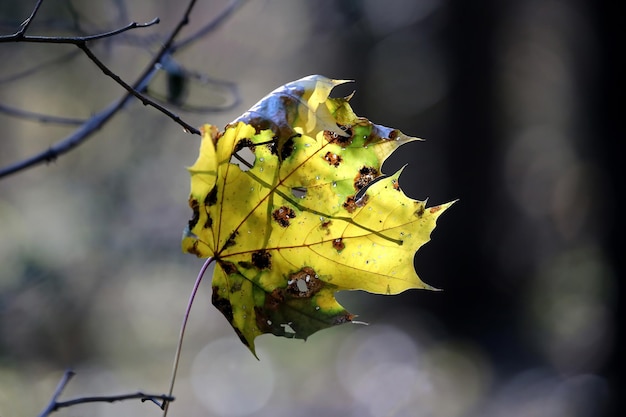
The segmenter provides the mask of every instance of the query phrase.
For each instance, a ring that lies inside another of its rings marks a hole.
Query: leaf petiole
[[[171,397],[173,393],[182,347],[184,336],[192,305],[203,277],[210,264],[214,261],[214,257],[209,257],[205,261],[198,274],[191,292],[181,325],[173,366],[170,384],[169,395]],[[164,410],[163,417],[167,416],[169,406],[169,402],[165,402],[163,410]]]

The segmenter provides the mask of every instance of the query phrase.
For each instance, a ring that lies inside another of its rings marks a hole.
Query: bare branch
[[[76,44],[104,73],[115,81],[125,89],[132,95],[139,99],[144,105],[150,105],[163,113],[179,124],[188,132],[195,134],[201,134],[198,129],[184,121],[177,115],[148,97],[141,93],[121,79],[118,75],[113,72],[97,58],[84,42],[81,42]]]
[[[30,15],[20,26],[20,28],[16,34],[19,37],[24,35],[28,29],[43,2],[43,0],[38,0],[33,10]]]
[[[128,94],[121,99],[113,103],[106,108],[89,119],[69,136],[53,145],[47,150],[28,158],[0,169],[0,178],[14,174],[28,168],[44,163],[50,162],[55,160],[60,156],[68,152],[82,143],[98,130],[110,119],[115,115],[132,96]],[[148,81],[151,77],[146,78]]]
[[[163,410],[166,408],[166,405],[175,400],[174,396],[161,394],[148,394],[140,392],[128,394],[105,396],[100,396],[82,397],[65,401],[58,401],[58,399],[71,379],[76,374],[72,371],[68,370],[64,374],[57,386],[48,404],[39,415],[39,417],[45,417],[58,410],[80,404],[103,402],[104,403],[110,403],[128,400],[138,399],[143,402],[148,401],[153,403]]]
[[[49,402],[46,407],[39,415],[39,417],[44,417],[50,414],[53,410],[58,398],[59,398],[65,388],[71,379],[75,374],[72,370],[67,370],[62,377],[57,386]]]
[[[89,138],[93,133],[99,129],[119,111],[133,95],[127,89],[127,94],[90,118],[74,132],[45,151],[16,163],[0,169],[0,178],[10,175],[46,162],[52,161],[79,145]],[[176,38],[184,26],[188,23],[190,14],[197,0],[190,0],[188,5],[181,19],[169,35],[156,55],[131,87],[136,92],[145,90],[157,70],[157,66],[166,55],[170,54]],[[209,23],[207,27],[214,28],[218,27],[221,21],[229,17],[232,13],[221,13],[215,20]],[[227,10],[231,9],[234,4],[238,4],[242,1],[233,1]]]
[[[142,23],[132,22],[123,27],[107,32],[94,35],[75,37],[26,36],[21,30],[12,35],[0,36],[0,43],[13,42],[43,43],[66,44],[83,44],[88,41],[92,41],[114,36],[136,28],[146,28],[158,24],[160,20],[158,17],[147,23]]]

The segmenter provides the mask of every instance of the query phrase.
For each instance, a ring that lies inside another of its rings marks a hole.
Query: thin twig
[[[55,411],[60,409],[69,407],[80,404],[103,402],[111,403],[128,400],[138,399],[144,402],[148,401],[156,404],[159,408],[164,409],[165,405],[175,400],[175,397],[163,394],[148,394],[141,392],[136,392],[138,393],[116,395],[104,396],[81,397],[71,400],[56,402],[54,408],[50,411]]]
[[[0,178],[7,176],[43,163],[52,161],[82,143],[119,111],[132,95],[128,92],[126,95],[89,119],[86,123],[69,136],[58,142],[49,149],[31,157],[6,167],[0,169]],[[137,91],[143,91],[149,83],[154,75],[156,70],[156,66],[170,50],[176,37],[189,20],[189,16],[197,0],[191,0],[188,5],[183,16],[177,25],[172,31],[163,45],[150,63],[132,86]],[[229,14],[220,14],[215,20],[223,19],[231,15]],[[217,27],[218,23],[213,22],[208,26]]]
[[[190,314],[191,309],[200,284],[207,269],[214,259],[213,257],[209,257],[204,263],[199,272],[191,292],[182,322],[176,350],[174,360],[170,385],[169,394],[172,397],[178,369],[184,336]],[[165,403],[163,410],[164,410],[163,417],[167,416],[169,405],[169,403]]]
[[[46,407],[39,415],[39,417],[44,417],[48,415],[53,411],[59,397],[71,379],[75,374],[72,370],[67,370],[62,377],[57,386],[49,402]]]
[[[155,108],[169,117],[184,128],[188,132],[199,135],[200,131],[195,127],[187,123],[178,116],[163,106],[141,93],[121,79],[118,75],[113,72],[103,63],[93,53],[84,42],[81,42],[76,44],[89,58],[93,62],[100,68],[103,73],[111,78],[128,91],[128,93],[139,99],[143,105],[149,105]]]
[[[39,417],[45,417],[58,410],[80,404],[102,402],[110,403],[127,400],[138,399],[143,402],[148,401],[155,403],[159,408],[164,409],[166,405],[175,400],[174,396],[159,394],[148,394],[140,392],[129,394],[102,396],[79,397],[75,399],[63,401],[58,401],[58,399],[71,379],[76,374],[72,371],[68,369],[64,374],[58,384],[49,402],[39,415]]]
[[[17,33],[15,33],[19,36],[24,36],[24,35],[28,29],[39,9],[43,2],[43,0],[38,0],[29,17],[21,24],[19,29]]]
[[[93,35],[75,37],[49,36],[28,36],[19,31],[12,35],[0,36],[0,43],[15,42],[40,43],[69,44],[77,44],[100,39],[111,37],[136,28],[146,28],[158,24],[161,20],[157,17],[150,21],[145,23],[132,22],[123,27],[111,31]]]
[[[132,96],[126,95],[121,99],[111,104],[106,108],[90,118],[69,136],[53,145],[45,151],[0,169],[0,178],[11,175],[42,163],[47,163],[56,160],[59,156],[68,152],[82,143],[95,132],[100,129],[103,125],[117,113]],[[147,77],[145,81],[149,81],[151,77]]]

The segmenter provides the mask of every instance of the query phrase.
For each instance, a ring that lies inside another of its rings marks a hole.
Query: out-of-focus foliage
[[[409,199],[399,187],[400,171],[386,178],[380,171],[384,160],[401,145],[416,140],[397,130],[374,124],[365,118],[356,116],[348,103],[349,98],[330,98],[331,89],[346,82],[320,76],[310,76],[277,88],[220,132],[213,126],[205,126],[198,160],[189,170],[191,174],[191,192],[188,203],[194,212],[182,241],[184,251],[202,257],[213,257],[217,263],[213,278],[213,304],[224,314],[243,342],[254,354],[254,339],[263,333],[305,339],[318,330],[351,321],[355,317],[335,301],[334,293],[343,290],[361,290],[381,294],[397,294],[411,288],[431,288],[419,279],[413,265],[413,254],[429,240],[437,218],[451,203],[427,208],[425,202]],[[242,150],[250,152],[249,161],[244,159]]]

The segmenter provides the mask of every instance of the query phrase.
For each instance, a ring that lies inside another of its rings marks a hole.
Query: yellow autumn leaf
[[[418,278],[413,263],[415,252],[429,240],[437,218],[451,203],[430,207],[405,195],[398,184],[401,170],[390,176],[381,174],[382,162],[400,146],[418,139],[404,135],[398,130],[374,124],[355,114],[348,103],[350,97],[332,98],[328,96],[334,87],[346,82],[315,75],[287,84],[275,90],[220,132],[215,126],[204,125],[199,157],[189,169],[191,180],[190,206],[194,213],[182,240],[183,251],[205,258],[212,257],[215,261],[212,302],[225,316],[245,344],[254,354],[254,339],[264,333],[305,339],[316,331],[352,320],[353,316],[335,301],[334,293],[343,290],[361,290],[381,294],[396,294],[412,288],[433,289]]]

